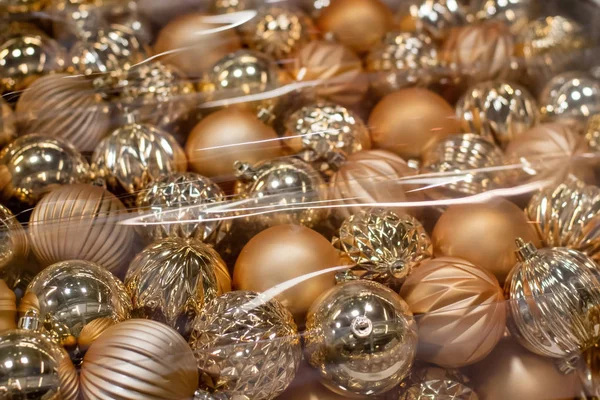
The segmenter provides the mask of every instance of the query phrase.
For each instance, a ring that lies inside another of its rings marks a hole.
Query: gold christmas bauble
[[[320,383],[317,371],[313,370],[305,361],[302,362],[294,380],[282,394],[275,399],[278,400],[347,400],[347,397],[338,394],[328,389]]]
[[[243,11],[250,9],[254,6],[254,0],[212,0],[210,10],[215,14],[226,14]]]
[[[11,107],[5,100],[0,98],[0,150],[6,145],[12,141],[17,136],[16,125],[16,117]]]
[[[29,253],[29,246],[28,237],[25,231],[19,222],[9,209],[0,204],[0,269],[10,266],[14,261],[25,259]]]
[[[0,14],[4,15],[32,13],[41,11],[47,5],[48,1],[46,0],[2,0],[0,3]]]
[[[406,159],[420,157],[427,148],[448,135],[460,133],[460,126],[454,115],[454,110],[442,97],[431,91],[420,88],[406,88],[385,96],[374,108],[367,123],[371,129],[373,143],[374,147],[390,151]]]
[[[467,20],[467,14],[468,10],[463,1],[457,0],[411,0],[401,3],[397,16],[397,19],[400,30],[410,32],[422,32],[427,33],[437,40],[443,40],[451,29],[465,24]]]
[[[445,369],[433,366],[425,366],[421,365],[414,368],[409,379],[405,380],[400,386],[400,394],[397,400],[479,400],[479,398],[472,388],[472,384],[468,378],[458,370],[454,369]]]
[[[16,323],[17,311],[16,300],[16,296],[14,292],[7,286],[4,280],[0,280],[0,334],[6,331],[14,329],[17,327]]]
[[[564,120],[568,121],[572,120],[576,120],[580,122],[582,126],[585,126],[590,116],[600,113],[600,81],[590,75],[591,74],[580,72],[567,72],[553,77],[545,86],[539,96],[539,101],[541,116],[546,121]]]
[[[77,340],[77,344],[79,347],[80,351],[84,353],[88,350],[92,343],[96,341],[107,329],[118,323],[111,318],[106,317],[102,317],[93,320],[83,327]]]
[[[509,1],[501,0],[478,0],[476,3],[475,17],[481,21],[485,21],[489,20],[502,22],[508,26],[513,34],[518,34],[524,30],[537,9],[539,4],[533,0],[513,0]]]

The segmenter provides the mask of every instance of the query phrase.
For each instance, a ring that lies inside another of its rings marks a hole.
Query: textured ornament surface
[[[226,269],[225,264],[216,251],[209,246],[197,240],[190,240],[175,238],[169,238],[151,244],[135,257],[131,263],[124,281],[126,288],[132,299],[133,306],[132,317],[152,319],[164,323],[177,330],[185,337],[189,336],[193,319],[206,303],[216,298],[220,291],[216,271]]]
[[[123,271],[130,259],[134,240],[134,233],[132,227],[118,223],[127,217],[127,212],[122,202],[111,193],[99,187],[88,185],[66,185],[52,191],[37,204],[32,213],[28,229],[34,254],[43,265],[48,265],[65,260],[85,260],[94,262],[114,273]]]
[[[587,394],[594,397],[600,396],[600,349],[597,344],[584,353],[581,358],[582,362],[578,372],[580,378],[583,386]]]
[[[581,121],[584,125],[590,116],[600,112],[600,82],[588,74],[580,72],[568,72],[556,76],[549,81],[542,91],[539,97],[539,102],[541,109],[541,114],[544,119],[575,119]]]
[[[408,215],[398,215],[392,211],[380,208],[369,208],[351,216],[344,221],[339,230],[339,238],[334,238],[334,242],[351,261],[357,264],[352,271],[364,271],[358,275],[364,279],[370,279],[386,284],[392,283],[407,276],[425,259],[431,257],[432,253],[431,241],[420,222]]]
[[[299,337],[291,313],[274,299],[268,300],[253,292],[237,291],[225,294],[208,304],[196,319],[190,343],[196,357],[203,387],[211,391],[219,392],[234,398],[248,398],[258,400],[273,399],[285,390],[294,377],[302,356]]]
[[[435,367],[424,367],[413,370],[406,384],[402,384],[399,400],[478,400],[479,398],[472,388],[469,379],[463,374],[457,370],[451,370]]]
[[[29,253],[29,244],[27,234],[19,222],[9,209],[0,204],[0,270],[4,267],[8,267],[13,261],[26,258]]]
[[[107,317],[103,317],[94,320],[85,325],[81,331],[77,341],[80,351],[85,352],[88,350],[92,343],[98,339],[107,329],[117,324],[114,319]]]
[[[370,281],[359,280],[343,283],[322,294],[311,307],[308,314],[306,327],[305,346],[308,361],[318,372],[324,385],[335,392],[348,396],[373,396],[385,393],[400,383],[409,372],[416,352],[417,340],[416,325],[408,306],[395,292],[380,284]]]
[[[198,384],[198,375],[193,354],[186,342],[176,331],[161,323],[149,320],[133,319],[118,324],[106,330],[98,340],[94,342],[86,354],[81,369],[81,397],[86,400],[112,400],[117,398],[178,400],[192,398]]]
[[[407,279],[401,288],[400,295],[407,302],[417,321],[419,333],[419,346],[418,357],[425,361],[449,368],[457,368],[472,364],[485,358],[493,349],[505,332],[506,315],[503,291],[494,275],[464,260],[448,257],[441,257],[424,262]]]
[[[409,31],[426,32],[438,40],[445,38],[451,28],[462,25],[466,23],[466,9],[460,0],[412,0],[403,4],[400,9],[399,18],[400,28],[405,31]]]
[[[110,121],[109,106],[94,92],[92,83],[85,78],[72,76],[65,74],[55,74],[37,79],[30,87],[21,94],[16,107],[16,111],[19,116],[19,128],[21,134],[34,133],[43,133],[50,136],[64,139],[83,152],[91,152],[108,130]]]
[[[46,193],[59,185],[82,183],[88,181],[89,165],[82,155],[71,145],[64,140],[37,134],[30,134],[18,138],[0,152],[0,197],[7,200],[13,198],[27,205],[33,205]]]

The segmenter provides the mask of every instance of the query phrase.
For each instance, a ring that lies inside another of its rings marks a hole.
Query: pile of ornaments
[[[597,43],[585,27],[536,0],[412,0],[408,1],[342,0],[271,3],[252,0],[214,0],[192,5],[176,1],[168,10],[147,0],[0,0],[0,282],[0,399],[161,399],[232,400],[381,398],[398,399],[553,399],[600,395],[600,199],[594,151],[600,151],[600,74],[589,57]]]

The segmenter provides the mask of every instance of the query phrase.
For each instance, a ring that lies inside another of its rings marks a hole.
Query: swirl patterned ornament
[[[278,396],[293,380],[302,356],[300,341],[291,313],[276,300],[268,300],[253,292],[243,291],[236,291],[225,294],[208,304],[196,319],[190,343],[195,355],[200,373],[201,389],[222,393],[232,398],[249,398],[255,400],[271,400]]]
[[[27,234],[19,222],[9,209],[0,204],[0,270],[5,267],[9,266],[13,261],[26,258],[29,253],[29,244]]]
[[[471,387],[471,383],[467,377],[457,370],[449,370],[431,366],[417,368],[412,372],[409,380],[401,385],[401,393],[398,400],[480,400]]]
[[[92,345],[86,354],[81,369],[81,392],[83,400],[112,400],[117,398],[178,400],[192,398],[197,387],[198,375],[193,353],[183,338],[176,331],[161,323],[149,320],[133,319],[118,324],[108,329]]]

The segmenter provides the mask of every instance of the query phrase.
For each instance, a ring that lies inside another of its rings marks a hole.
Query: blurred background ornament
[[[6,145],[17,137],[16,122],[16,117],[12,109],[6,101],[2,98],[0,98],[0,150]]]
[[[255,8],[254,0],[212,0],[210,9],[212,13],[217,14],[226,14],[238,12],[247,10]]]
[[[493,274],[461,259],[448,257],[442,257],[423,262],[407,279],[400,290],[400,295],[408,304],[416,319],[419,333],[419,348],[417,356],[422,360],[448,368],[460,368],[484,359],[493,349],[504,334],[505,329],[506,315],[503,291]]]
[[[79,393],[79,384],[76,370],[65,350],[45,335],[41,333],[38,327],[42,323],[38,320],[36,312],[31,312],[19,321],[19,328],[0,334],[0,356],[3,361],[3,368],[0,380],[0,393],[8,399],[45,398],[59,398],[65,400],[77,400]]]
[[[366,58],[365,65],[365,71],[370,74],[370,85],[380,97],[409,86],[425,86],[433,81],[439,72],[440,62],[437,47],[430,36],[425,33],[397,32],[388,32],[381,42],[371,48]]]
[[[514,249],[514,238],[520,237],[539,246],[540,242],[534,228],[529,222],[521,209],[507,200],[495,199],[489,202],[450,206],[440,217],[432,233],[432,241],[434,248],[434,256],[439,257],[445,256],[464,259],[485,270],[493,273],[502,285],[517,261]]]
[[[590,116],[600,112],[600,82],[588,74],[580,72],[568,72],[556,76],[549,81],[542,91],[539,97],[542,118],[548,120],[569,120],[573,119],[579,121],[584,127]]]
[[[523,87],[513,83],[502,81],[491,81],[477,84],[471,87],[459,100],[456,106],[456,116],[461,121],[464,132],[475,133],[489,139],[494,140],[503,148],[507,146],[509,142],[538,123],[539,119],[539,113],[537,103],[531,94]]]
[[[85,400],[111,400],[119,397],[130,398],[158,398],[167,400],[191,399],[198,385],[198,375],[193,354],[186,342],[176,331],[159,322],[139,319],[132,319],[118,324],[106,330],[91,346],[85,356],[81,369],[81,397]]]
[[[401,394],[397,400],[479,400],[479,398],[472,388],[472,384],[467,376],[455,369],[447,369],[431,366],[425,366],[413,369],[410,377],[401,387]]]
[[[428,33],[437,40],[445,39],[451,28],[463,25],[467,22],[467,10],[460,0],[411,0],[401,5],[400,10],[397,16],[399,26],[402,31],[413,32],[421,32]]]
[[[304,324],[305,317],[309,307],[320,294],[334,286],[335,282],[334,271],[323,273],[323,271],[337,267],[341,264],[340,256],[334,247],[320,234],[308,228],[297,225],[279,225],[263,231],[252,238],[243,248],[235,264],[233,276],[233,284],[235,289],[263,292],[280,289],[276,297],[294,316],[296,323],[300,326]],[[296,282],[293,286],[286,288],[282,287],[291,282]]]
[[[129,123],[116,129],[102,140],[96,148],[92,156],[92,166],[101,177],[105,178],[110,190],[116,193],[124,193],[134,195],[141,190],[151,181],[165,174],[175,172],[185,172],[187,168],[187,161],[184,151],[174,138],[166,132],[147,124]]]
[[[360,117],[355,113],[343,106],[322,101],[318,101],[301,107],[288,116],[284,123],[285,133],[281,143],[287,151],[300,157],[305,161],[310,163],[320,172],[334,171],[346,157],[357,152],[371,149],[371,143],[369,130]]]
[[[593,260],[579,251],[563,248],[546,248],[538,250],[533,244],[524,242],[520,237],[517,241],[519,262],[515,266],[505,287],[506,296],[509,300],[509,314],[508,327],[511,333],[525,348],[539,355],[558,358],[566,358],[578,355],[598,342],[600,335],[600,282],[598,268]],[[563,315],[569,315],[568,321],[564,319]]]
[[[107,329],[117,324],[114,319],[106,317],[95,319],[87,324],[83,327],[77,340],[77,345],[79,346],[79,350],[84,353],[88,350],[92,343],[96,341]]]
[[[595,152],[600,152],[600,114],[595,114],[590,117],[586,126],[584,130],[584,135],[585,141],[590,151]]]
[[[286,63],[286,68],[295,82],[300,82],[303,87],[301,91],[303,95],[314,100],[318,98],[326,99],[332,102],[347,106],[355,105],[363,100],[368,90],[368,78],[364,73],[361,59],[349,48],[341,44],[323,40],[316,40],[303,45],[299,50],[291,62]]]
[[[78,338],[83,328],[89,323],[96,319],[106,317],[118,322],[129,318],[131,311],[131,301],[122,283],[112,274],[97,264],[88,261],[75,260],[56,263],[40,272],[28,286],[27,291],[36,295],[39,303],[40,321],[49,322],[54,329],[49,333],[55,336],[58,341],[63,341],[66,336]],[[82,355],[80,350],[76,348],[71,352],[71,359],[80,360]]]
[[[322,10],[316,21],[319,30],[326,36],[330,36],[336,41],[345,45],[358,53],[363,53],[368,51],[375,45],[380,42],[393,25],[392,11],[380,0],[331,0],[330,5]]]
[[[191,332],[193,319],[208,302],[216,298],[220,293],[216,272],[227,268],[218,253],[209,246],[196,239],[168,238],[154,242],[138,254],[131,263],[124,281],[127,290],[132,299],[133,308],[132,317],[150,319],[164,323],[176,330],[187,338]]]
[[[436,93],[422,88],[405,88],[386,96],[379,101],[371,113],[368,122],[372,135],[373,147],[379,148],[393,152],[406,159],[418,158],[433,144],[452,134],[460,133],[460,126],[455,116],[455,112],[452,106]]]
[[[385,393],[400,383],[409,373],[415,355],[417,344],[417,327],[407,304],[392,290],[375,282],[359,280],[342,283],[322,294],[310,308],[307,318],[305,349],[309,364],[318,370],[322,383],[329,389],[346,396],[375,396]]]
[[[433,146],[423,155],[422,174],[426,174],[436,181],[435,185],[424,192],[427,197],[434,198],[447,198],[454,197],[458,194],[467,195],[473,195],[499,188],[506,184],[508,175],[501,167],[504,163],[504,156],[500,148],[491,141],[476,134],[451,135]]]
[[[347,400],[347,397],[337,394],[326,388],[318,381],[318,373],[310,367],[306,361],[302,361],[300,365],[299,369],[294,380],[282,394],[276,400]]]
[[[512,0],[508,1],[500,0],[478,0],[479,5],[475,1],[473,8],[475,8],[475,17],[479,20],[484,21],[488,20],[499,21],[507,25],[513,34],[519,34],[527,25],[534,14],[535,16],[536,6],[535,1],[531,0]]]
[[[22,93],[17,103],[16,109],[20,134],[35,133],[41,133],[68,141],[80,151],[85,152],[92,152],[100,140],[108,131],[110,122],[109,107],[95,91],[91,82],[83,77],[73,76],[65,74],[54,74],[37,79],[29,88]]]
[[[27,258],[29,251],[29,244],[27,234],[19,222],[9,209],[0,204],[0,269],[8,267],[16,261],[18,260]]]
[[[169,237],[186,239],[191,238],[200,240],[206,243],[218,243],[227,232],[230,224],[230,220],[218,220],[218,213],[205,213],[212,206],[223,206],[226,199],[222,190],[209,179],[193,172],[175,172],[159,177],[152,181],[137,195],[136,204],[140,218],[137,219],[138,231],[150,241],[155,241]]]
[[[384,208],[367,208],[347,218],[342,224],[333,242],[356,266],[351,270],[362,279],[374,280],[389,286],[409,276],[421,263],[425,259],[431,257],[432,249],[430,240],[421,223],[411,216],[398,214]]]
[[[13,329],[17,328],[17,315],[16,296],[14,292],[9,288],[3,280],[0,280],[0,334]]]
[[[0,15],[5,16],[9,16],[12,14],[22,14],[38,12],[42,10],[47,5],[48,1],[46,0],[2,0],[0,3]]]
[[[294,377],[302,356],[300,341],[295,324],[289,311],[276,300],[267,298],[254,292],[242,291],[235,291],[224,294],[206,305],[195,320],[193,332],[189,343],[195,355],[200,373],[201,389],[206,389],[211,392],[222,393],[232,398],[245,397],[257,400],[268,400],[276,397],[285,390]]]
[[[98,186],[78,184],[80,185],[67,185],[57,188],[49,193],[36,205],[30,218],[28,229],[33,253],[43,266],[66,260],[84,260],[93,262],[116,274],[123,273],[133,255],[134,232],[131,226],[120,224],[121,220],[127,218],[127,211],[121,201],[111,193]]]
[[[264,53],[276,60],[283,60],[293,57],[299,47],[317,37],[317,31],[309,17],[301,10],[289,5],[266,5],[258,8],[254,17],[239,26],[243,42],[251,49]]]
[[[58,185],[81,183],[88,181],[89,171],[89,165],[82,155],[70,144],[62,139],[36,134],[29,134],[18,138],[0,152],[0,197],[5,200],[14,199],[26,205],[33,205],[46,193]]]
[[[235,190],[236,194],[242,198],[240,215],[244,215],[248,221],[264,227],[283,224],[300,224],[309,227],[314,227],[327,217],[329,209],[322,207],[327,198],[327,188],[319,173],[302,160],[290,157],[261,162],[252,166],[248,163],[242,162],[236,163],[238,180]],[[254,213],[260,214],[253,218]]]
[[[592,397],[596,397],[600,396],[600,352],[597,344],[588,350],[582,355],[580,364],[577,372],[580,378],[586,394]]]

